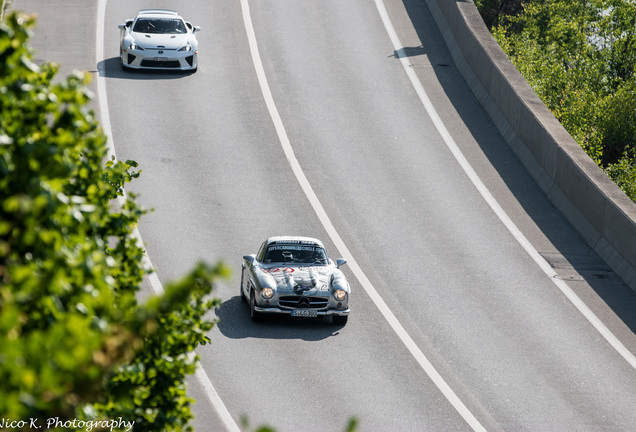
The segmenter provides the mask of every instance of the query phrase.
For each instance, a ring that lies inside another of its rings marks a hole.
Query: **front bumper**
[[[264,299],[259,291],[255,297],[254,311],[259,313],[268,314],[278,314],[293,315],[314,317],[325,316],[347,316],[351,313],[347,301],[337,301],[333,297],[309,295],[310,296],[301,296],[288,293],[278,294],[269,299]]]
[[[134,69],[182,70],[195,70],[198,66],[198,56],[196,51],[162,50],[160,54],[157,50],[128,50],[122,52],[121,62],[123,66]]]
[[[267,307],[255,306],[254,310],[259,313],[278,314],[284,314],[291,315],[294,310],[304,311],[312,309],[283,309],[276,307]],[[331,316],[335,315],[342,316],[348,316],[350,313],[350,309],[348,308],[346,309],[335,309],[319,310],[315,310],[317,316]]]

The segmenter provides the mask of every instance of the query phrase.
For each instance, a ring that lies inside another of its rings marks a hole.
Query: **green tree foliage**
[[[205,334],[214,324],[205,314],[219,302],[209,297],[215,279],[228,276],[226,266],[199,264],[182,281],[167,286],[165,294],[140,304],[136,298],[143,278],[150,270],[143,266],[143,252],[132,233],[144,211],[135,202],[135,196],[124,198],[123,186],[139,175],[134,162],[107,161],[107,140],[92,113],[84,108],[90,97],[87,75],[77,73],[54,85],[52,81],[58,69],[54,64],[34,65],[29,44],[29,29],[35,23],[32,18],[10,12],[0,26],[0,412],[4,418],[19,420],[28,418],[70,420],[122,419],[135,423],[135,431],[183,430],[191,418],[190,401],[186,396],[185,377],[194,372],[196,357],[188,353],[209,341]]]
[[[513,16],[522,11],[522,0],[475,0],[475,4],[488,28],[491,29],[499,25],[499,17]]]
[[[636,3],[632,0],[530,0],[522,3],[521,8],[505,7],[511,0],[477,0],[476,3],[499,44],[548,107],[574,138],[628,195],[636,202],[635,185],[633,184],[636,153]]]

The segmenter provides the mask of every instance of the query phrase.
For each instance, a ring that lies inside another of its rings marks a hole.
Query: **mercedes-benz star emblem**
[[[308,308],[310,304],[310,300],[309,299],[305,297],[301,297],[298,301],[298,306],[301,308]]]

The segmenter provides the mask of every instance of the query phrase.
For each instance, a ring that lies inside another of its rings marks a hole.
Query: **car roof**
[[[306,244],[314,244],[324,248],[324,247],[321,241],[315,238],[302,236],[274,236],[267,239],[266,243],[269,245],[278,243],[283,244],[297,243]]]
[[[143,9],[139,10],[138,17],[153,17],[158,18],[166,16],[170,16],[176,18],[181,18],[176,11],[172,10],[162,9]]]

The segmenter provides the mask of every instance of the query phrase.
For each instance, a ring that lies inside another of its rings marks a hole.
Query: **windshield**
[[[325,250],[321,247],[317,246],[313,246],[293,244],[276,244],[268,246],[264,259],[264,263],[293,263],[302,264],[323,265],[327,265],[327,258]]]
[[[188,32],[183,21],[180,19],[152,18],[138,18],[133,28],[133,32],[144,33],[167,34],[184,34]]]

